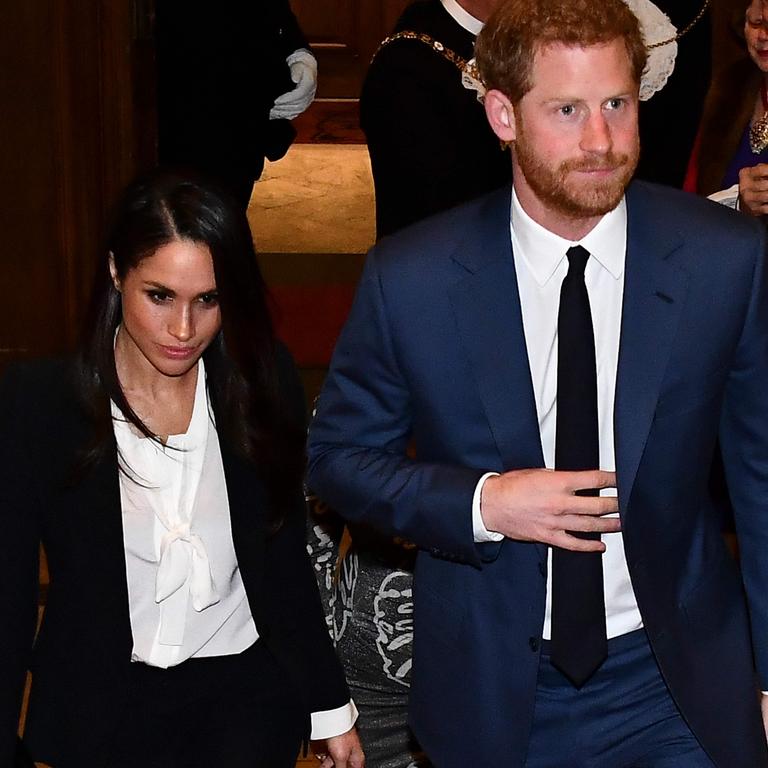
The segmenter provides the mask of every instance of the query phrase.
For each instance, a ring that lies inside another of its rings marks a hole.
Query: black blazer
[[[159,161],[165,165],[186,165],[211,174],[243,173],[255,179],[261,174],[265,156],[274,161],[285,154],[296,133],[288,120],[269,120],[269,112],[276,98],[294,88],[285,58],[294,51],[309,47],[287,0],[268,0],[245,3],[223,0],[215,4],[172,0],[158,0],[155,23],[159,138],[158,143]]]
[[[71,470],[88,435],[88,425],[71,380],[72,364],[63,362],[39,362],[9,369],[0,386],[0,608],[0,766],[11,765],[26,669],[32,669],[33,682],[24,740],[33,758],[55,765],[102,767],[108,758],[111,736],[120,722],[125,705],[132,643],[124,552],[116,448],[113,443],[106,458],[74,484]],[[275,535],[267,535],[265,491],[253,468],[221,440],[221,449],[229,497],[233,543],[258,633],[284,669],[286,686],[293,686],[306,714],[305,733],[309,734],[309,713],[343,706],[350,696],[325,626],[314,576],[306,553],[303,499],[297,490],[295,513]],[[39,542],[45,546],[51,578],[44,619],[33,647],[37,615]],[[304,415],[301,388],[293,369],[283,375],[284,385]]]

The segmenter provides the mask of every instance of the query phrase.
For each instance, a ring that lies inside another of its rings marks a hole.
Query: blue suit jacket
[[[509,234],[510,194],[507,188],[384,240],[371,252],[349,320],[341,335],[310,435],[310,486],[344,516],[408,538],[421,547],[415,574],[415,636],[411,718],[416,735],[440,768],[496,766],[501,755],[512,767],[524,764],[533,711],[547,574],[545,546],[511,540],[478,546],[473,542],[471,507],[476,482],[485,471],[544,466]],[[645,627],[671,693],[712,760],[722,768],[768,767],[756,691],[768,689],[768,291],[764,271],[765,235],[757,223],[711,203],[660,187],[635,182],[628,190],[628,246],[615,408],[615,436],[619,500],[629,569]],[[718,435],[732,494],[743,562],[743,581],[722,540],[720,518],[708,493],[708,474]]]

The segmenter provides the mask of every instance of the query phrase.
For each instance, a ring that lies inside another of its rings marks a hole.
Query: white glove
[[[290,70],[291,79],[297,85],[294,89],[278,97],[275,102],[270,112],[270,119],[285,119],[292,120],[307,109],[313,101],[317,86],[317,62],[314,56],[306,49],[299,49],[291,54],[286,60]]]

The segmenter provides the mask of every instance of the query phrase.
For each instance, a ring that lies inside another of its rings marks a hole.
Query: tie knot
[[[577,276],[578,275],[583,276],[588,259],[590,255],[586,249],[579,245],[568,248],[567,257],[569,261],[569,275]]]

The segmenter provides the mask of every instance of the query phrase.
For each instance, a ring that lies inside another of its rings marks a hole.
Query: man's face
[[[749,54],[753,61],[763,73],[768,73],[768,9],[764,0],[754,0],[747,9],[745,20],[745,37]]]
[[[519,199],[529,214],[545,226],[552,220],[567,219],[585,222],[597,219],[618,205],[636,166],[639,153],[638,120],[638,84],[634,81],[628,55],[623,41],[618,39],[609,43],[584,48],[553,44],[541,49],[535,56],[532,75],[533,87],[514,107],[514,180]]]

